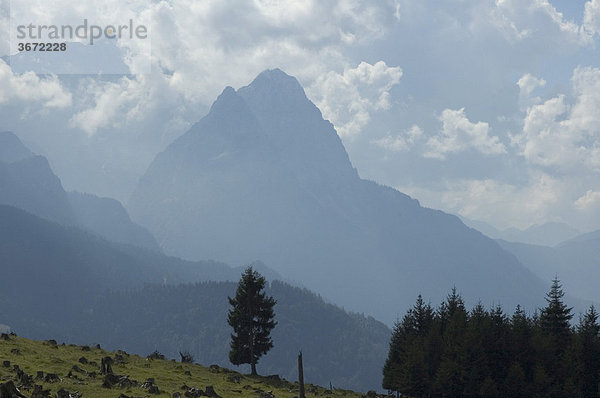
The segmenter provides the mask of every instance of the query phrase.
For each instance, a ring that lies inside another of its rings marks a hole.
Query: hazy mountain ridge
[[[461,218],[466,225],[478,230],[487,236],[493,239],[499,239],[511,242],[525,243],[526,244],[548,246],[555,246],[565,241],[579,236],[580,232],[574,228],[565,223],[557,222],[549,222],[539,225],[533,225],[525,229],[511,228],[500,230],[489,224],[481,221],[472,220],[462,217]]]
[[[440,302],[449,286],[456,284],[469,302],[502,303],[509,309],[519,303],[532,310],[541,303],[546,286],[495,242],[464,226],[457,217],[421,207],[417,201],[393,189],[360,179],[333,127],[307,98],[297,81],[280,70],[263,71],[249,86],[235,90],[228,86],[218,98],[207,115],[157,157],[141,180],[127,206],[133,219],[152,230],[166,252],[190,259],[211,258],[235,264],[258,259],[337,303],[353,310],[371,314],[390,323],[420,294]]]
[[[59,179],[52,171],[46,158],[34,155],[33,156],[21,159],[11,163],[0,162],[0,203],[25,209],[50,220],[65,224],[75,224],[77,220],[69,204],[67,195]]]
[[[582,242],[594,240],[600,240],[600,230],[595,230],[597,231],[594,231],[582,234],[575,237],[562,242],[557,246],[562,246],[571,244],[577,242]]]
[[[19,296],[18,292],[24,286],[29,286],[41,296],[52,293],[52,289],[57,286],[68,286],[67,292],[74,297],[84,293],[92,295],[103,292],[108,289],[125,289],[139,287],[146,283],[179,283],[190,280],[221,280],[224,273],[230,280],[234,278],[233,270],[225,265],[212,262],[188,262],[143,249],[107,241],[90,232],[71,226],[64,226],[41,218],[14,207],[0,205],[0,265],[5,275],[12,275],[12,278],[2,278],[4,295],[11,291],[13,296]],[[227,271],[214,273],[214,269]],[[206,276],[202,277],[202,271],[206,271]],[[50,289],[47,285],[55,286]]]
[[[22,160],[33,156],[34,155],[15,135],[10,132],[0,132],[0,162],[10,163]]]
[[[123,205],[114,199],[100,198],[93,195],[65,191],[59,178],[53,171],[47,159],[32,152],[12,133],[3,131],[0,135],[0,204],[14,206],[55,222],[67,225],[79,226],[94,232],[104,238],[115,242],[130,244],[155,250],[160,250],[156,241],[148,230],[132,222]]]
[[[564,242],[554,247],[511,242],[499,240],[500,245],[512,253],[526,266],[541,278],[548,280],[557,275],[565,285],[566,291],[580,298],[600,303],[600,296],[597,283],[600,278],[600,239],[599,232],[595,231]]]
[[[68,192],[68,199],[79,223],[103,237],[107,237],[116,242],[127,243],[135,246],[153,249],[159,251],[159,246],[154,237],[148,230],[132,222],[128,214],[122,204],[115,199],[107,198],[100,198],[94,195],[76,192]]]

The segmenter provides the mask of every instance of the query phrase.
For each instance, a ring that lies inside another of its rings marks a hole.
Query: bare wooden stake
[[[298,367],[299,387],[299,398],[305,398],[304,382],[303,373],[302,353],[301,350],[298,356]]]

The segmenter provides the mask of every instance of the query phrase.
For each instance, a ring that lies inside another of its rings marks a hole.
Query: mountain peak
[[[15,134],[11,132],[6,131],[4,132],[0,132],[0,162],[13,163],[33,156],[34,155],[21,141]]]
[[[282,86],[286,85],[292,87],[302,89],[301,85],[299,83],[295,77],[289,75],[280,69],[278,67],[274,69],[268,69],[260,73],[252,82],[249,86],[268,85],[272,86],[274,85],[278,86]]]
[[[518,303],[532,308],[544,294],[545,286],[497,243],[466,227],[453,216],[423,207],[398,191],[359,178],[332,123],[323,119],[321,112],[305,95],[297,80],[278,69],[263,72],[249,85],[238,90],[226,89],[203,119],[156,158],[138,185],[129,203],[132,216],[155,234],[166,252],[190,259],[213,258],[239,265],[258,258],[287,277],[312,287],[332,300],[360,312],[366,312],[391,322],[403,303],[411,302],[419,292],[435,301],[444,299],[440,294],[454,283],[462,283],[466,298],[491,302],[501,301],[512,308]]]
[[[210,113],[223,111],[228,112],[239,112],[244,106],[244,100],[238,96],[237,91],[230,86],[227,86],[217,98],[211,107]]]
[[[297,101],[308,101],[306,96],[304,90],[296,78],[287,74],[280,69],[276,68],[263,71],[253,80],[251,84],[238,90],[239,94],[246,98],[252,97],[257,98],[264,98],[268,97],[276,99],[277,101],[284,100],[287,102],[294,98]]]

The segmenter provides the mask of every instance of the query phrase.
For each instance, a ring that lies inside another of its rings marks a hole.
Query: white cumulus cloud
[[[442,129],[438,135],[432,137],[427,141],[426,145],[428,149],[424,154],[425,157],[438,159],[442,160],[446,158],[448,154],[458,153],[470,149],[476,150],[486,155],[495,155],[507,153],[504,145],[497,136],[490,135],[490,127],[488,123],[484,122],[478,122],[474,123],[469,120],[465,113],[465,108],[457,110],[445,109],[439,118],[442,122]]]
[[[528,97],[537,88],[545,86],[547,82],[543,79],[537,78],[528,73],[521,77],[517,83],[520,89],[520,95]]]
[[[355,68],[346,68],[342,74],[332,71],[320,76],[308,90],[309,95],[321,110],[325,118],[329,120],[335,125],[341,137],[353,137],[360,133],[363,127],[371,120],[371,112],[390,108],[390,89],[400,81],[403,73],[401,67],[389,67],[383,60],[372,65],[366,62],[362,62]]]
[[[557,215],[564,214],[565,203],[571,202],[569,192],[571,188],[567,183],[545,173],[537,172],[531,172],[526,175],[527,182],[524,186],[490,178],[486,179],[460,179],[448,180],[441,186],[434,189],[425,189],[413,186],[399,188],[418,198],[426,207],[441,208],[470,219],[488,222],[500,228],[514,227],[525,228],[534,223],[544,223],[552,216],[554,221],[560,221]]]
[[[575,208],[583,211],[587,210],[595,206],[600,206],[600,192],[596,191],[588,190],[585,194],[578,198],[575,202]]]
[[[44,77],[42,78],[31,72],[22,74],[17,74],[13,73],[10,67],[2,60],[0,60],[0,106],[4,103],[16,101],[25,102],[32,104],[37,103],[42,103],[44,107],[53,108],[64,108],[70,106],[72,102],[72,95],[60,83],[56,76]]]
[[[374,144],[384,149],[394,152],[402,152],[410,150],[418,139],[422,137],[424,133],[422,129],[418,125],[413,125],[410,129],[401,134],[394,136],[389,134],[384,137],[371,141]]]
[[[547,167],[554,167],[564,172],[569,171],[581,171],[596,172],[600,171],[600,107],[600,69],[589,67],[577,67],[573,74],[572,81],[574,100],[572,104],[568,102],[566,95],[562,94],[556,97],[548,99],[544,103],[530,107],[527,111],[522,132],[512,136],[512,141],[518,148],[519,153],[531,164]]]
[[[591,0],[586,2],[584,12],[584,19],[583,26],[586,32],[592,35],[596,34],[600,34],[600,0]]]

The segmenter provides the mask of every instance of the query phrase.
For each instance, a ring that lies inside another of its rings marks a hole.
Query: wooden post
[[[299,387],[299,398],[305,398],[304,382],[303,373],[302,353],[301,350],[298,356],[298,367]]]

